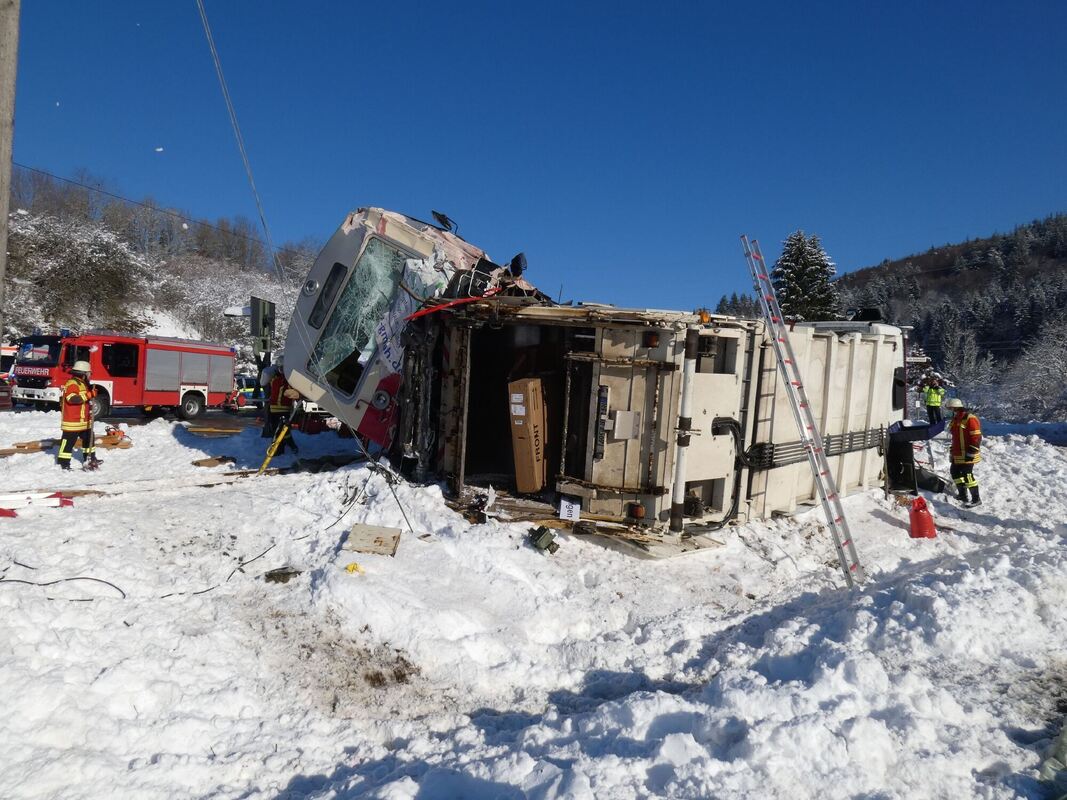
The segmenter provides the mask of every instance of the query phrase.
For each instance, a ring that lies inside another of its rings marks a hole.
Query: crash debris
[[[7,448],[0,449],[0,458],[16,455],[46,451],[58,447],[60,439],[47,438],[25,442],[18,442]],[[121,430],[109,428],[107,433],[95,437],[95,446],[104,449],[127,449],[133,446],[132,440]]]
[[[540,526],[529,531],[528,538],[530,544],[537,550],[553,554],[559,550],[559,544],[555,542],[555,535],[552,530],[544,526]]]
[[[395,556],[402,531],[397,528],[356,523],[351,528],[342,546],[343,550],[368,554]]]

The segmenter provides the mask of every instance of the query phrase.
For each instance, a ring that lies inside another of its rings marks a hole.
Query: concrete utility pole
[[[8,226],[13,140],[20,6],[20,0],[0,0],[0,343],[3,339],[4,326],[3,311],[7,260]]]

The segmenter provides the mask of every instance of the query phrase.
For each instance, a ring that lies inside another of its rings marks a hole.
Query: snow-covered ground
[[[351,522],[404,526],[398,505],[381,475],[371,478],[366,499],[336,521],[369,473],[359,466],[332,473],[249,478],[213,488],[193,484],[235,467],[196,468],[189,462],[206,455],[233,454],[239,468],[257,465],[264,443],[253,429],[228,439],[199,439],[174,422],[131,428],[134,448],[104,452],[101,472],[58,474],[47,452],[0,459],[3,491],[93,485],[111,495],[78,497],[73,508],[28,508],[0,522],[0,570],[5,581],[92,577],[113,583],[0,584],[0,795],[15,798],[616,798],[1045,797],[1036,771],[1067,707],[1067,496],[1067,456],[1036,437],[991,438],[978,471],[986,504],[968,512],[935,499],[938,539],[909,540],[906,512],[874,491],[846,502],[870,581],[856,592],[843,589],[817,513],[721,532],[722,548],[670,561],[644,561],[586,539],[564,536],[554,556],[525,545],[526,524],[471,524],[444,506],[439,488],[396,486],[417,535],[405,534],[395,558],[354,554],[339,547]],[[55,414],[2,414],[0,445],[55,434]],[[330,435],[299,439],[304,451],[352,448]],[[262,573],[285,565],[302,571],[287,583],[266,583]]]

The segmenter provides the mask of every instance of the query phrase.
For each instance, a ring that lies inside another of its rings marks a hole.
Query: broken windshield
[[[408,256],[377,238],[370,238],[354,269],[308,362],[308,369],[313,375],[325,378],[328,383],[347,395],[354,392],[364,368],[375,346],[374,332],[395,298]]]

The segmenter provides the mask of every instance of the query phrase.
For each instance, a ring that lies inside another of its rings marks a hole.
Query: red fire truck
[[[14,361],[16,353],[16,346],[1,345],[0,348],[0,380],[4,380],[10,378],[10,371]]]
[[[4,345],[0,347],[0,410],[7,410],[12,408],[12,391],[13,391],[10,371],[14,361],[16,349],[15,347]]]
[[[84,360],[91,364],[91,382],[98,390],[92,410],[95,419],[106,415],[112,407],[139,407],[149,409],[176,409],[183,418],[191,419],[200,415],[208,407],[220,406],[234,387],[234,349],[223,345],[169,337],[140,337],[105,331],[66,335],[32,335],[20,340],[14,368],[15,379],[14,400],[20,403],[31,403],[40,408],[57,407],[63,386],[75,361]]]

